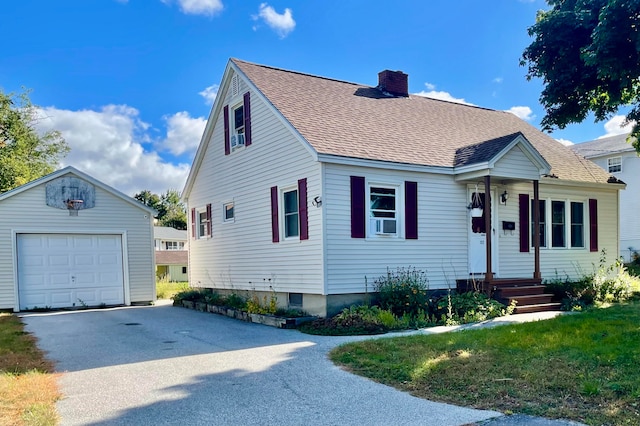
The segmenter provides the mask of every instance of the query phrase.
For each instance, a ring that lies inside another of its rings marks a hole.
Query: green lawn
[[[640,301],[571,315],[565,315],[551,320],[442,334],[378,339],[344,345],[335,349],[330,355],[332,360],[353,372],[411,393],[422,398],[478,408],[498,410],[507,413],[522,413],[553,418],[564,418],[596,425],[640,425]]]
[[[165,279],[161,279],[156,281],[156,293],[157,299],[169,299],[178,292],[183,291],[189,289],[188,282],[170,282]]]

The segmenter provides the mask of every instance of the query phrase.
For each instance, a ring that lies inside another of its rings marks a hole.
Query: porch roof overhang
[[[490,176],[508,180],[539,180],[542,176],[550,174],[551,166],[545,159],[520,132],[462,148],[457,150],[454,171],[455,181],[475,180],[481,177]],[[528,162],[527,167],[510,167],[500,162],[510,153],[516,152]]]

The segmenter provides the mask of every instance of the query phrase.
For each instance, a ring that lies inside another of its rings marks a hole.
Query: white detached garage
[[[0,309],[27,310],[37,308],[65,308],[107,305],[125,305],[155,301],[155,273],[153,239],[153,210],[120,192],[69,166],[42,178],[0,195]]]

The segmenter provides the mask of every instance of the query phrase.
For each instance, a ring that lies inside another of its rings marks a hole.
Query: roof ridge
[[[231,58],[232,61],[236,63],[239,62],[244,63],[250,65],[257,66],[278,71],[286,72],[303,76],[316,78],[324,80],[353,85],[363,87],[377,87],[375,86],[370,86],[362,84],[334,78],[307,73],[288,69],[276,67],[268,65],[260,64],[247,61],[236,58]]]

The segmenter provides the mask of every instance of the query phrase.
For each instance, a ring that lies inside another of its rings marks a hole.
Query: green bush
[[[304,324],[299,327],[300,331],[310,334],[327,335],[368,335],[385,333],[391,328],[385,325],[385,321],[388,325],[392,318],[396,319],[391,312],[387,311],[381,317],[381,310],[376,306],[363,305],[359,306],[354,305],[344,309],[338,314],[332,318],[320,319]]]
[[[396,317],[401,317],[406,314],[412,317],[418,316],[421,311],[428,312],[429,308],[429,300],[428,296],[429,284],[425,271],[421,271],[414,268],[399,268],[394,272],[388,270],[386,275],[380,277],[374,281],[374,288],[378,295],[379,304],[384,309],[389,309]]]
[[[206,293],[201,289],[193,288],[187,290],[181,291],[175,294],[172,298],[175,304],[182,301],[191,301],[196,302],[205,301]]]
[[[447,325],[452,325],[483,321],[501,316],[508,315],[513,312],[515,305],[508,307],[480,292],[466,292],[464,293],[447,295],[439,299],[437,303],[438,312],[443,321]]]

